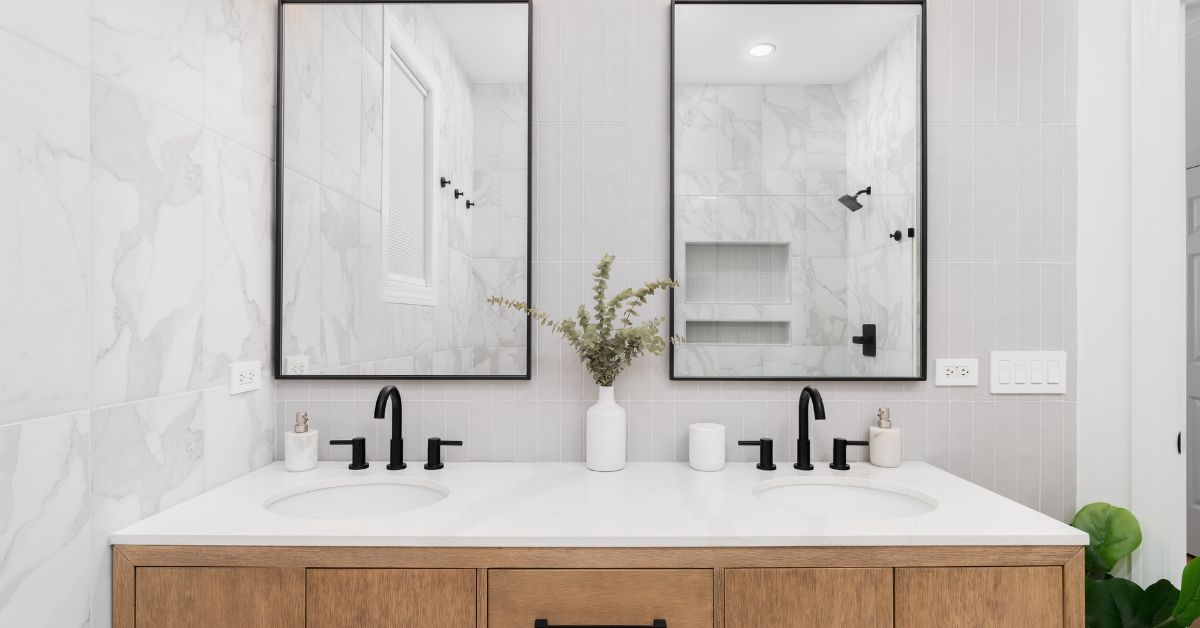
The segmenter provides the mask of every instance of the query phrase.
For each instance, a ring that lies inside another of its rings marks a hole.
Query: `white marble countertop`
[[[278,461],[114,533],[109,540],[115,544],[313,546],[323,545],[560,547],[567,546],[677,546],[1085,545],[1087,534],[928,464],[910,461],[895,469],[876,468],[866,463],[853,463],[851,471],[837,472],[818,462],[816,471],[801,472],[780,461],[777,472],[759,471],[750,463],[730,463],[723,472],[695,472],[685,463],[630,463],[623,472],[593,473],[579,463],[447,463],[446,469],[426,472],[418,461],[402,471],[386,471],[384,463],[373,463],[366,471],[348,471],[345,462],[324,462],[312,472],[288,473]],[[262,507],[269,498],[310,483],[381,477],[434,481],[449,488],[449,496],[433,505],[400,514],[354,519],[306,519],[275,514]],[[844,481],[922,494],[937,504],[930,513],[884,520],[805,514],[761,500],[752,489],[763,481],[797,477],[823,478],[833,476],[850,479]]]

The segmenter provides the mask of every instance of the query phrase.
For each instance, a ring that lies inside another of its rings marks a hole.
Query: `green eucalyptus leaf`
[[[1088,504],[1077,513],[1072,523],[1073,526],[1088,533],[1090,538],[1089,546],[1085,550],[1086,572],[1093,578],[1099,578],[1111,571],[1118,562],[1133,552],[1141,544],[1141,532],[1139,523],[1130,511],[1102,502]]]
[[[1200,617],[1200,561],[1192,560],[1184,567],[1181,583],[1181,591],[1174,609],[1174,614],[1179,626],[1189,626]]]

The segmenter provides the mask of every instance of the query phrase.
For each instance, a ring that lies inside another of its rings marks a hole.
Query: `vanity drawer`
[[[1030,566],[1026,567],[979,567],[899,568],[895,573],[896,628],[921,628],[934,625],[950,628],[1005,628],[1011,626],[1034,628],[1060,628],[1065,625],[1064,570],[1058,566]]]
[[[791,568],[739,569],[724,570],[724,606],[725,628],[788,628],[794,626],[819,626],[823,628],[890,628],[893,624],[893,574],[891,568]]]
[[[578,569],[497,570],[488,571],[488,628],[533,628],[536,619],[546,619],[551,627],[577,625],[622,625],[651,626],[654,619],[666,619],[668,628],[711,628],[714,624],[714,575],[711,569]]]

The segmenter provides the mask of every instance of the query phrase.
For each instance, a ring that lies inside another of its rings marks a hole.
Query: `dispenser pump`
[[[878,419],[877,426],[882,429],[888,429],[892,428],[892,422],[890,418],[890,409],[886,407],[880,407],[877,414]]]
[[[296,413],[294,431],[296,433],[308,433],[308,424],[309,418],[306,412],[301,411]]]

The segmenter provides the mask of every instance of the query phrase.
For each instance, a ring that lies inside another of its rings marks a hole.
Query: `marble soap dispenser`
[[[306,412],[297,412],[295,416],[295,425],[292,431],[284,434],[285,456],[284,466],[287,471],[296,472],[307,471],[317,467],[319,435],[318,430],[309,430],[308,421],[308,416]]]
[[[880,467],[890,468],[899,466],[902,458],[902,452],[901,429],[892,427],[889,408],[883,407],[877,412],[878,420],[877,424],[869,428],[869,458],[872,465]]]

